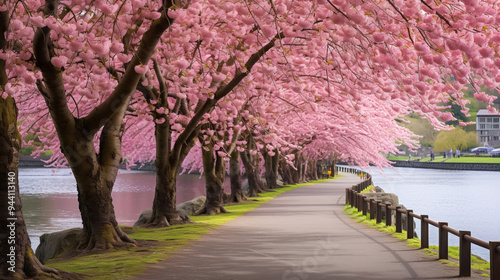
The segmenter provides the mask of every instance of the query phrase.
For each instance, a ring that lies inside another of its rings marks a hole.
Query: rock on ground
[[[190,200],[182,203],[176,206],[176,207],[178,211],[181,216],[190,216],[194,215],[204,207],[206,201],[206,197],[204,196],[200,196]],[[152,214],[152,209],[148,209],[143,211],[142,212],[139,218],[134,225],[135,226],[140,226],[146,224],[147,221],[151,218]]]
[[[42,264],[45,264],[48,260],[57,256],[66,251],[76,249],[79,243],[80,238],[83,233],[83,229],[79,228],[74,228],[66,230],[52,233],[43,234],[40,238],[40,245],[36,249],[35,255],[39,259]]]

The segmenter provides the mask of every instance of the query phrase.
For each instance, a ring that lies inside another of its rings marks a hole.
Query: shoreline
[[[417,168],[432,169],[455,170],[485,171],[500,171],[500,163],[458,163],[436,162],[430,162],[408,161],[400,161],[392,160],[393,163],[391,165],[394,167],[402,167]]]
[[[51,156],[42,156],[35,158],[34,158],[30,156],[20,156],[19,163],[19,168],[45,168],[46,163],[43,161],[49,160]],[[156,170],[154,161],[142,164],[138,164],[129,168],[130,170],[149,171],[154,171]],[[120,164],[120,169],[127,169],[125,163]]]

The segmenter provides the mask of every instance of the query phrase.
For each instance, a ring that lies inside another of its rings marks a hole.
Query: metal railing
[[[459,276],[464,277],[471,276],[471,243],[490,251],[490,280],[500,280],[500,241],[493,241],[487,242],[471,236],[471,231],[459,230],[449,227],[447,222],[437,222],[429,219],[428,215],[418,215],[409,209],[404,209],[399,206],[383,203],[378,200],[368,198],[362,194],[360,192],[372,184],[371,174],[353,168],[345,167],[338,167],[338,171],[361,175],[364,180],[350,188],[346,188],[346,203],[354,207],[366,216],[369,210],[370,215],[370,219],[376,219],[377,224],[382,222],[382,209],[385,209],[385,222],[387,226],[392,226],[392,211],[395,211],[395,222],[396,232],[401,233],[403,223],[402,214],[406,214],[407,236],[408,240],[414,238],[414,218],[421,220],[421,248],[429,248],[429,224],[438,228],[438,255],[439,259],[448,259],[448,234],[451,233],[459,238]]]

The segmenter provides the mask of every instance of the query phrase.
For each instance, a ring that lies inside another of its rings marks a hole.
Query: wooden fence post
[[[350,204],[348,205],[352,206],[350,200],[349,201],[350,193],[348,188],[346,188],[345,191],[346,192],[345,195],[345,204]]]
[[[401,233],[402,231],[402,219],[401,212],[398,211],[402,208],[400,206],[396,206],[396,231],[397,233]]]
[[[363,195],[360,195],[362,200],[363,210],[363,215],[365,216],[367,215],[368,207],[367,202],[364,197]]]
[[[471,276],[471,242],[465,239],[466,234],[467,235],[471,235],[471,231],[459,231],[459,276],[464,277],[464,276],[468,277]]]
[[[370,206],[370,219],[374,219],[376,218],[375,213],[376,208],[374,204],[375,199],[371,198],[369,202]]]
[[[377,200],[376,202],[375,200],[376,206],[376,222],[377,224],[382,222],[382,210],[381,201]]]
[[[446,225],[447,227],[448,223],[446,222],[439,222],[439,259],[448,259],[448,231],[447,231],[442,227]]]
[[[386,213],[385,216],[386,226],[391,226],[392,224],[392,211],[389,207],[392,205],[390,204],[386,204],[385,209],[386,210],[385,213]]]
[[[489,242],[490,252],[490,279],[493,280],[500,280],[500,252],[498,251],[500,247],[500,241],[491,241]]]
[[[421,249],[428,248],[429,248],[429,225],[427,221],[424,220],[427,219],[428,219],[428,215],[421,215]]]
[[[407,210],[406,217],[407,215],[407,239],[413,239],[414,237],[414,231],[413,216],[411,216],[411,212],[412,214],[413,210]]]

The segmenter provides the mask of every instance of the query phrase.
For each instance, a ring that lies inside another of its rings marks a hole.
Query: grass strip
[[[193,216],[189,217],[196,223],[160,228],[149,229],[137,227],[120,226],[132,238],[138,241],[139,246],[135,247],[112,249],[99,254],[80,256],[68,259],[57,258],[46,263],[46,265],[65,271],[81,274],[86,278],[99,280],[128,279],[145,272],[148,264],[156,263],[165,260],[175,252],[212,230],[227,222],[236,218],[286,192],[304,186],[326,182],[333,179],[322,179],[275,189],[261,194],[257,197],[253,197],[244,202],[225,206],[229,213],[210,216]],[[338,174],[334,179],[343,176]]]
[[[406,240],[407,247],[420,248],[421,244],[419,238],[407,239],[407,232],[402,229],[402,233],[396,233],[396,229],[395,225],[390,226],[386,226],[385,222],[377,224],[375,219],[370,219],[370,214],[364,215],[355,208],[347,204],[344,208],[344,213],[348,215],[358,223],[364,224],[372,228],[378,229],[379,231],[389,233],[393,236],[401,240]],[[489,262],[475,255],[471,255],[471,268],[482,272],[484,277],[489,277],[489,270],[490,266]],[[459,247],[455,246],[449,246],[448,249],[449,260],[438,260],[444,263],[455,266],[459,266],[458,259],[459,261]],[[425,254],[438,256],[438,246],[432,245],[427,249],[423,249]]]
[[[446,160],[446,163],[500,163],[500,157],[462,157],[458,158],[450,158]]]

